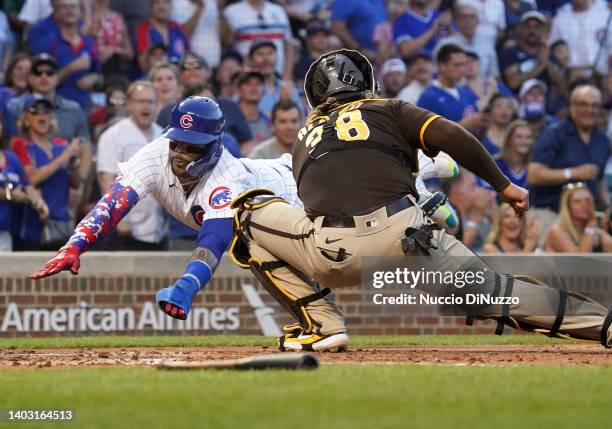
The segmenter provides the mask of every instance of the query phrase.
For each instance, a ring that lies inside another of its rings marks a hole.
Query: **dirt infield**
[[[536,364],[540,365],[561,364],[581,365],[612,364],[612,352],[595,345],[565,344],[563,345],[483,345],[461,346],[456,345],[385,347],[353,347],[348,352],[335,354],[329,353],[318,354],[322,363],[403,363],[465,365],[513,365]],[[245,357],[265,353],[276,353],[276,349],[264,347],[182,347],[178,348],[92,348],[70,349],[12,349],[0,351],[0,369],[52,368],[104,366],[147,366],[157,364],[164,360],[188,361],[217,360]]]

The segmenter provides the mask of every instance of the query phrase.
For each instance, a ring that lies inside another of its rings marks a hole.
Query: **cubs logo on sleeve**
[[[190,211],[196,223],[201,226],[202,225],[204,220],[205,211],[200,205],[196,205],[191,207]]]
[[[209,202],[210,207],[214,210],[217,210],[225,208],[229,206],[232,200],[232,194],[229,188],[225,186],[219,186],[210,193]]]
[[[182,128],[187,129],[191,128],[194,120],[192,115],[187,113],[187,114],[182,115],[179,121]]]

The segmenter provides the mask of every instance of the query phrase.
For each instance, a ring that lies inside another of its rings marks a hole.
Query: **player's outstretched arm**
[[[191,261],[187,264],[184,274],[176,280],[174,284],[169,287],[160,289],[156,294],[156,298],[161,310],[170,316],[185,321],[191,309],[192,302],[196,295],[211,279],[218,265],[223,253],[228,247],[232,238],[232,219],[228,218],[220,219],[209,219],[204,222],[198,234],[197,246],[192,255]]]
[[[100,199],[96,205],[79,223],[68,241],[48,263],[39,271],[31,275],[32,279],[36,280],[53,275],[68,269],[74,275],[78,274],[80,263],[80,256],[94,244],[104,239],[139,200],[139,196],[132,187],[123,185],[118,181],[113,183],[105,195]]]
[[[528,209],[528,191],[513,184],[509,180],[501,171],[484,147],[471,133],[459,125],[443,118],[438,118],[426,129],[423,142],[429,151],[443,151],[447,153],[461,165],[488,182],[500,195],[502,200],[510,204],[519,217]]]

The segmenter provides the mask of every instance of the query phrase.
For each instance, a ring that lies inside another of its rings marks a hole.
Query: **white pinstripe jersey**
[[[257,188],[269,189],[295,207],[301,208],[303,205],[297,194],[297,190],[293,176],[291,155],[286,154],[277,159],[265,160],[237,159],[224,149],[221,158],[214,168],[204,176],[190,194],[186,196],[180,183],[171,170],[169,162],[169,140],[161,137],[142,148],[126,162],[119,164],[120,180],[124,186],[131,186],[137,193],[140,199],[151,193],[169,213],[183,223],[195,229],[199,229],[200,225],[208,219],[233,217],[233,211],[229,206],[232,199],[248,189]]]

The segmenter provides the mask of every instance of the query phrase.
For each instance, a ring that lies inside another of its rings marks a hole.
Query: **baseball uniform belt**
[[[353,217],[338,217],[326,216],[323,221],[322,227],[341,228],[354,228],[356,225],[355,221]],[[389,217],[415,205],[415,203],[411,200],[409,196],[405,196],[385,206],[387,217]]]

